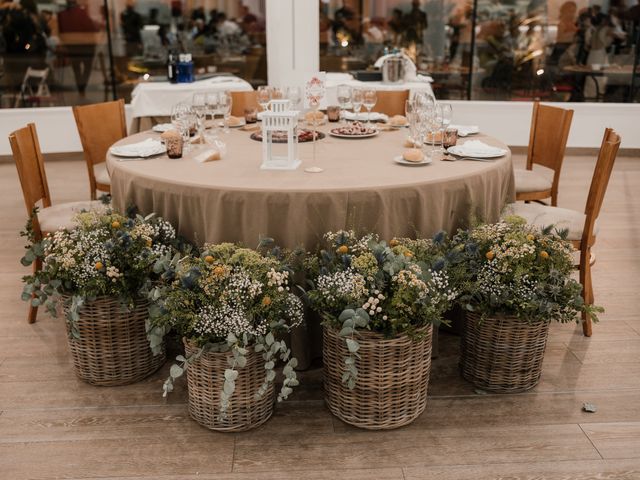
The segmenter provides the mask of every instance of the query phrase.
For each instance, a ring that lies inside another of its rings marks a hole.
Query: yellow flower
[[[545,251],[541,251],[540,253],[540,257],[545,260],[549,258],[549,253]]]
[[[120,228],[121,225],[119,221],[116,220],[112,222],[111,225],[112,228],[116,229]]]
[[[526,240],[533,241],[535,239],[534,235],[530,234],[528,234],[526,238],[528,239]]]
[[[103,263],[99,261],[95,263],[95,269],[98,270],[102,270],[103,268]]]
[[[149,249],[152,245],[152,241],[151,240],[147,240],[146,243],[146,245]]]
[[[205,262],[209,264],[212,264],[214,261],[214,257],[210,255],[208,255],[204,257]]]
[[[407,251],[404,252],[404,256],[408,258],[409,258],[413,257],[413,253],[412,252],[407,250]]]
[[[272,302],[271,298],[269,296],[265,296],[262,300],[262,305],[265,306],[269,306]]]
[[[399,241],[398,240],[394,238],[395,239],[392,239],[389,243],[390,247],[394,247],[398,245],[399,245]]]
[[[216,266],[213,271],[214,275],[219,276],[223,275],[225,272],[225,271],[224,267],[220,266]]]
[[[487,259],[488,260],[490,261],[495,258],[495,254],[494,252],[490,250],[485,255]]]
[[[341,245],[337,250],[338,253],[340,254],[344,254],[348,253],[348,247],[345,245]]]

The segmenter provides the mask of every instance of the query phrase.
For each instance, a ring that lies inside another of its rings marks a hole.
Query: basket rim
[[[550,323],[553,321],[550,319],[545,320],[539,319],[531,321],[524,318],[513,315],[506,314],[502,312],[495,312],[495,313],[484,315],[484,319],[501,320],[505,320],[515,322],[519,322],[524,323],[530,325],[534,325],[546,323]],[[483,315],[482,313],[469,311],[465,311],[465,316],[470,317],[475,317],[482,320]]]
[[[406,338],[410,338],[409,333],[402,333],[392,337],[386,337],[383,333],[371,331],[371,330],[355,328],[356,336],[369,340],[391,341],[395,341]],[[339,336],[340,328],[331,326],[323,325],[323,329],[325,329],[329,332],[331,332],[337,336]],[[424,332],[435,326],[430,323],[419,327],[414,331],[421,333]]]

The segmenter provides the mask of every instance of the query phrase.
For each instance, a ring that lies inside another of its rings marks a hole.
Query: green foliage
[[[357,375],[356,361],[359,348],[357,338],[359,329],[365,329],[381,333],[388,337],[404,334],[415,335],[416,329],[430,323],[439,324],[442,320],[442,313],[447,310],[457,294],[449,279],[448,268],[454,266],[446,260],[446,235],[440,233],[432,240],[393,239],[388,246],[375,235],[358,236],[352,231],[328,232],[325,236],[327,247],[305,261],[308,276],[311,280],[307,294],[312,308],[321,313],[326,326],[338,329],[348,348],[349,355],[345,360],[345,370],[342,381],[351,388],[355,386]]]
[[[158,276],[154,271],[154,265],[158,259],[175,251],[175,231],[169,223],[154,215],[127,218],[105,206],[101,209],[79,212],[74,219],[75,227],[71,229],[61,229],[40,239],[36,238],[32,227],[33,217],[29,221],[22,235],[28,238],[29,243],[21,263],[26,266],[36,261],[42,261],[42,269],[23,278],[24,284],[22,299],[36,306],[44,306],[55,316],[62,299],[66,298],[67,316],[72,336],[78,335],[76,326],[83,304],[102,296],[118,297],[124,308],[132,308],[136,298],[146,295],[152,284],[158,280]],[[148,337],[155,353],[159,352],[162,341],[163,330],[154,328],[148,324]]]
[[[256,396],[263,396],[276,376],[274,369],[276,360],[284,362],[284,381],[278,396],[279,401],[286,399],[298,383],[294,369],[297,364],[285,342],[275,338],[280,333],[285,333],[303,321],[303,306],[301,300],[291,292],[291,279],[293,275],[290,262],[297,258],[297,254],[274,247],[271,239],[262,239],[258,250],[243,248],[231,243],[206,244],[198,255],[166,255],[157,261],[154,269],[164,281],[148,293],[156,305],[152,312],[152,325],[166,330],[172,329],[198,346],[198,357],[204,351],[229,352],[229,368],[223,372],[225,380],[223,390],[220,394],[220,414],[224,416],[233,395],[238,371],[246,365],[248,349],[253,348],[265,360],[265,379]],[[165,395],[173,389],[173,383],[193,361],[193,356],[178,362],[165,383],[164,390]]]
[[[484,316],[499,314],[517,317],[530,322],[554,320],[560,322],[578,321],[578,313],[587,310],[597,322],[597,313],[603,310],[599,307],[585,305],[581,296],[582,286],[570,276],[575,269],[572,254],[574,250],[570,242],[566,240],[567,232],[554,230],[553,226],[542,229],[527,224],[521,217],[511,216],[498,223],[481,225],[467,231],[459,231],[453,240],[452,251],[457,252],[461,258],[462,276],[465,280],[461,284],[460,304],[468,310],[477,312]]]

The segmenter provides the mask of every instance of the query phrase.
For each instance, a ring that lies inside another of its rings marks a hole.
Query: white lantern
[[[266,170],[295,170],[301,163],[298,157],[298,145],[297,128],[299,112],[290,110],[290,100],[274,100],[270,102],[270,109],[259,114],[262,121],[262,137],[263,157],[261,169]],[[275,155],[273,151],[273,132],[287,132],[287,155]]]

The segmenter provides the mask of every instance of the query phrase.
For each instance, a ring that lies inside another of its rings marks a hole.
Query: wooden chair
[[[39,212],[32,218],[33,230],[36,241],[42,239],[43,235],[61,228],[69,228],[73,226],[72,218],[78,212],[101,206],[101,202],[77,202],[60,204],[52,206],[44,165],[44,161],[40,148],[35,125],[31,123],[24,127],[15,131],[8,136],[16,165],[22,189],[27,212],[30,218],[34,208],[39,205]],[[37,308],[29,304],[28,323],[34,323],[37,315]],[[39,259],[33,263],[34,272],[41,268],[41,263]]]
[[[599,215],[612,170],[621,141],[620,136],[610,128],[606,129],[594,171],[584,213],[567,209],[533,203],[514,203],[507,207],[507,213],[518,215],[524,218],[529,222],[543,227],[553,225],[558,229],[568,229],[569,233],[568,238],[580,252],[579,268],[580,280],[583,287],[583,297],[586,304],[594,304],[594,297],[591,274],[592,257],[591,250],[595,243],[598,230],[596,221]],[[583,331],[585,336],[591,336],[592,332],[591,320],[589,315],[583,314]]]
[[[74,106],[73,111],[84,152],[89,178],[91,200],[97,199],[96,190],[110,193],[110,178],[106,166],[106,155],[110,146],[127,135],[124,105],[124,100],[120,100],[84,106]]]
[[[516,201],[540,201],[551,198],[551,206],[557,206],[557,200],[559,179],[569,132],[573,115],[573,110],[541,105],[535,101],[533,109],[527,158],[526,170],[515,169]],[[533,169],[534,164],[548,168],[553,171],[553,180]]]
[[[230,92],[232,99],[232,108],[231,115],[244,118],[246,108],[254,108],[257,110],[261,110],[257,102],[257,91],[232,91]]]
[[[410,90],[391,91],[377,90],[377,100],[376,104],[372,109],[373,112],[383,113],[389,116],[400,115],[405,115],[405,103],[409,98]]]

